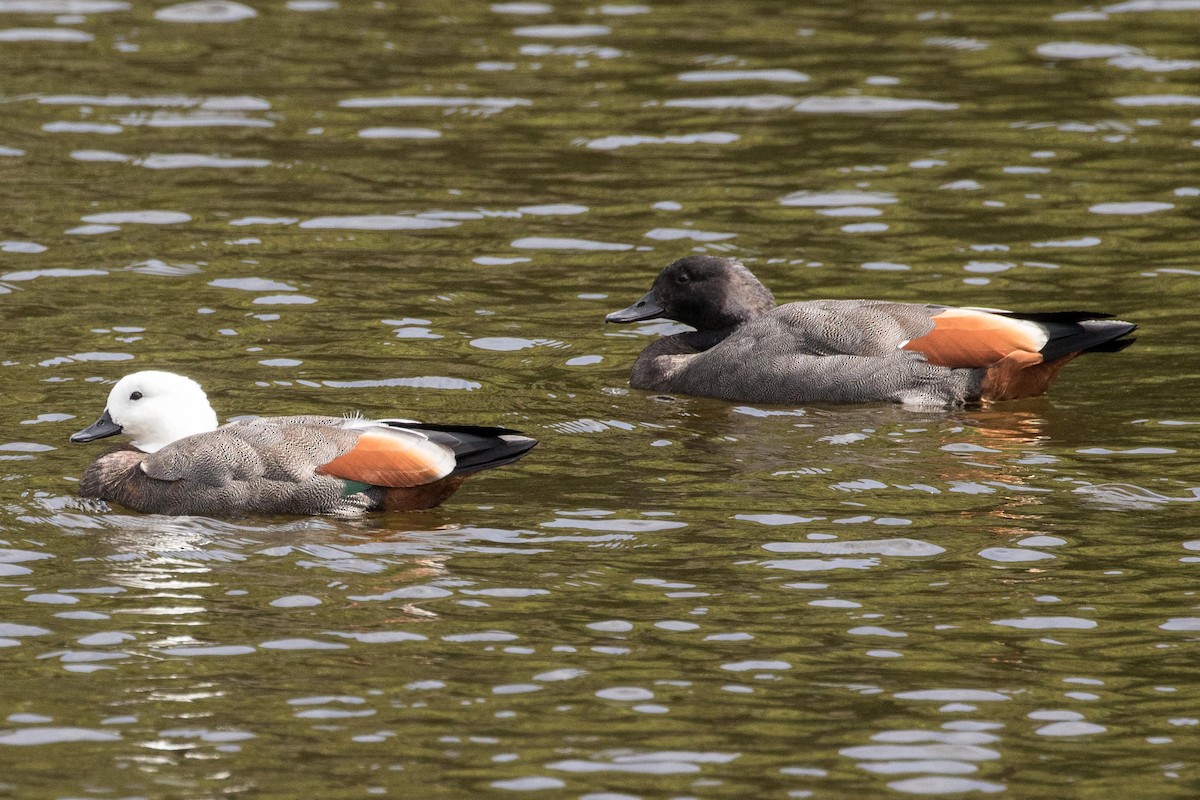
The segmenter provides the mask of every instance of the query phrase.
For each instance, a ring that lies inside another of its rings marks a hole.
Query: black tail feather
[[[1088,348],[1087,352],[1119,352],[1125,349],[1137,341],[1137,337],[1129,337],[1116,339]]]
[[[998,314],[1037,323],[1064,323],[1068,324],[1091,320],[1104,320],[1113,319],[1115,315],[1101,312],[1083,311],[1024,312],[994,311]]]
[[[424,432],[433,441],[450,447],[455,454],[456,466],[451,474],[464,475],[514,462],[538,444],[537,440],[512,429],[486,426],[406,422],[402,421],[380,420],[391,425]]]
[[[1044,362],[1051,362],[1069,355],[1090,352],[1117,352],[1131,345],[1136,339],[1126,337],[1136,329],[1137,325],[1120,320],[1088,318],[1070,322],[1061,319],[1046,323],[1020,314],[1020,318],[1039,322],[1047,331],[1050,338],[1041,351]]]

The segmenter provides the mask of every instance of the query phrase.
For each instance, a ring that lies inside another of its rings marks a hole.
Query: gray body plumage
[[[940,406],[957,405],[977,400],[985,370],[949,368],[930,364],[918,353],[898,349],[907,341],[925,336],[933,327],[931,316],[944,309],[940,306],[853,300],[823,300],[785,304],[738,325],[721,330],[689,332],[666,337],[648,346],[638,357],[632,369],[631,386],[641,389],[699,395],[734,401],[780,404],[827,402],[834,403],[897,402],[913,406]]]
[[[316,473],[316,468],[353,449],[360,432],[338,428],[345,420],[335,417],[301,416],[236,421],[211,432],[186,437],[159,451],[147,454],[127,444],[99,457],[84,472],[80,491],[82,496],[102,498],[136,510],[150,513],[218,516],[236,512],[267,514],[314,514],[357,515],[379,504],[383,491],[375,487],[343,497],[346,481]]]

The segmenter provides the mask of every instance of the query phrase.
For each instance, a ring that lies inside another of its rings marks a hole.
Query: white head
[[[121,433],[129,436],[133,445],[144,452],[154,452],[186,436],[215,430],[220,423],[199,383],[180,375],[162,371],[140,371],[126,376],[117,382],[110,393],[104,415],[93,425],[71,436],[72,441],[85,442]]]

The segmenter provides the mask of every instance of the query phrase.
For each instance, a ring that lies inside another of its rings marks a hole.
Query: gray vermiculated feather
[[[214,485],[185,478],[173,481],[165,481],[150,477],[139,468],[145,454],[133,449],[127,449],[102,456],[92,463],[85,472],[80,491],[81,496],[101,498],[143,512],[176,515],[226,516],[232,513],[353,515],[375,505],[379,501],[365,492],[343,498],[341,480],[323,476],[301,483],[257,478]]]
[[[211,432],[185,438],[145,458],[143,469],[149,477],[170,481],[186,479],[214,486],[222,486],[234,481],[247,481],[258,479],[285,481],[305,480],[311,477],[317,467],[352,449],[360,433],[335,427],[343,421],[338,418],[291,417],[284,418],[240,420]]]
[[[920,338],[934,329],[933,316],[945,307],[856,300],[819,300],[786,304],[742,327],[738,333],[752,325],[762,325],[764,329],[755,333],[760,336],[789,337],[799,352],[814,355],[890,356],[904,341]]]
[[[857,301],[814,301],[788,304],[738,326],[713,344],[713,335],[699,332],[670,336],[648,346],[635,362],[631,378],[633,388],[708,396],[729,400],[760,403],[857,402],[887,401],[926,406],[956,405],[978,399],[984,369],[951,369],[928,364],[919,354],[898,349],[904,341],[921,337],[934,327],[930,316],[942,309],[938,306]]]
[[[227,515],[231,513],[355,515],[379,504],[384,491],[375,488],[343,498],[345,483],[339,478],[315,474],[316,468],[353,448],[359,433],[338,428],[342,420],[332,416],[238,421],[208,433],[187,437],[154,454],[146,454],[128,446],[100,457],[86,469],[81,485],[82,496],[100,497],[140,511],[167,514]]]

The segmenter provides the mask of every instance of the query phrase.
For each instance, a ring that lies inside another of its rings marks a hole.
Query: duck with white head
[[[455,492],[469,474],[516,461],[537,444],[536,440],[505,428],[465,425],[428,424],[396,419],[369,420],[358,417],[300,416],[243,419],[221,426],[201,386],[189,378],[166,371],[142,371],[123,377],[111,390],[105,411],[96,423],[70,436],[72,442],[87,442],[123,433],[131,441],[98,457],[83,473],[80,495],[110,501],[141,512],[181,515],[294,514],[351,516],[374,510],[419,510],[436,506]]]
[[[117,382],[110,392],[104,413],[96,423],[70,436],[72,442],[87,442],[122,433],[130,437],[130,443],[142,452],[153,453],[183,437],[217,430],[219,422],[202,387],[190,378],[165,371],[143,371],[126,376]]]

